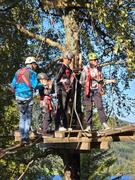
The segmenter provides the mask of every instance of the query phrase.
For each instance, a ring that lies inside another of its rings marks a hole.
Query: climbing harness
[[[29,80],[27,79],[30,77],[26,78],[27,77],[23,74],[28,73],[26,74],[30,75],[30,72],[28,68],[23,68],[19,70],[19,74],[17,74],[17,83],[19,83],[23,80],[24,83],[29,87],[32,92],[33,90],[33,89],[31,85]]]

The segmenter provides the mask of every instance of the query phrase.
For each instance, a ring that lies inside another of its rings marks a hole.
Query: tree
[[[26,0],[22,1],[16,0],[12,1],[2,0],[0,4],[1,5],[0,12],[0,23],[1,25],[0,30],[1,36],[0,40],[1,50],[1,62],[0,72],[2,72],[0,79],[2,84],[1,93],[1,107],[0,105],[2,125],[0,130],[5,129],[8,122],[12,122],[12,126],[6,131],[2,131],[4,136],[8,135],[11,129],[15,129],[16,125],[16,110],[11,107],[16,105],[12,101],[12,94],[9,94],[5,87],[5,83],[8,83],[14,73],[18,68],[21,60],[23,63],[26,56],[33,54],[43,61],[44,66],[47,66],[47,70],[45,69],[50,76],[54,65],[61,54],[63,52],[67,49],[71,49],[75,55],[75,59],[72,65],[73,69],[79,67],[79,54],[81,51],[83,62],[86,65],[88,52],[95,50],[99,55],[99,61],[102,65],[107,63],[109,61],[112,77],[121,81],[122,87],[120,87],[118,83],[113,89],[113,94],[117,95],[117,112],[115,109],[114,113],[121,114],[120,109],[130,112],[133,101],[127,97],[122,91],[130,86],[128,83],[131,78],[134,78],[134,67],[135,67],[133,46],[134,44],[133,38],[134,34],[133,23],[134,20],[133,1],[121,0],[98,0],[87,0],[83,1],[79,0],[40,0],[36,1],[32,0],[30,1]],[[106,99],[106,106],[110,112],[110,103],[108,96]],[[110,75],[107,71],[108,66],[103,69],[106,78]],[[112,87],[110,86],[106,90],[109,94]],[[9,119],[4,119],[6,114]],[[11,111],[13,119],[10,119],[11,115]],[[125,64],[121,64],[122,60]]]

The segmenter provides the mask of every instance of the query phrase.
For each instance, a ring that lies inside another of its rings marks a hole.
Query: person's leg
[[[67,118],[67,114],[66,113],[68,104],[67,93],[64,91],[62,91],[62,112],[61,110],[62,116],[62,123],[61,121],[62,124],[61,125],[65,128],[69,127],[68,126]]]
[[[60,126],[61,122],[61,115],[63,110],[62,107],[62,89],[58,89],[57,98],[58,96],[58,101],[57,110],[55,118],[55,130],[58,130]]]
[[[19,123],[19,129],[21,137],[21,139],[24,139],[25,137],[25,131],[24,133],[25,129],[24,131],[25,127],[26,115],[25,113],[26,109],[25,103],[24,105],[23,101],[18,101],[19,115],[20,116]]]
[[[106,117],[103,105],[102,98],[98,91],[96,91],[95,90],[93,99],[98,111],[99,117],[102,124],[105,122],[106,122]]]
[[[44,110],[43,115],[43,134],[45,134],[49,132],[50,118],[50,112],[46,110]]]
[[[85,112],[85,117],[87,126],[92,126],[92,121],[93,109],[92,94],[91,92],[90,97],[85,97],[87,96],[83,95],[83,101]]]
[[[29,133],[31,126],[32,119],[32,115],[33,101],[29,101],[31,102],[26,102],[26,113],[25,111],[26,114],[25,127],[24,131],[25,135],[25,139],[28,139],[29,137]]]

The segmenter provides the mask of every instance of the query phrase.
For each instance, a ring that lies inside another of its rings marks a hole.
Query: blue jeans
[[[32,118],[32,114],[33,102],[32,100],[24,100],[22,101],[17,101],[20,113],[19,128],[20,133],[21,135],[21,139],[25,139],[29,138],[29,133],[31,125]]]

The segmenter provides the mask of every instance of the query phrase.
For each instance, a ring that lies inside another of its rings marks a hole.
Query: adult
[[[70,51],[65,51],[63,55],[63,61],[60,69],[56,78],[57,88],[57,92],[58,104],[56,116],[55,122],[55,126],[56,130],[64,131],[68,128],[67,111],[68,106],[71,93],[72,86],[73,82],[73,74],[71,69],[69,65],[71,64],[73,57],[74,57],[72,52]]]
[[[15,97],[18,104],[20,116],[19,125],[19,129],[21,137],[21,142],[24,143],[28,143],[29,141],[29,133],[31,125],[32,117],[33,99],[33,92],[39,85],[37,78],[37,74],[35,71],[38,65],[37,66],[36,58],[32,56],[33,57],[27,57],[25,61],[25,67],[19,69],[15,74],[13,79],[11,83],[11,87],[15,92]]]
[[[86,114],[86,122],[87,124],[86,131],[90,131],[92,126],[93,107],[93,102],[97,108],[97,109],[101,123],[105,129],[110,129],[110,128],[107,123],[107,119],[105,113],[102,100],[103,90],[104,81],[103,76],[99,68],[98,67],[98,58],[96,54],[95,53],[91,53],[87,56],[89,56],[89,63],[83,69],[82,74],[81,72],[80,82],[83,87],[83,103],[85,108]]]

